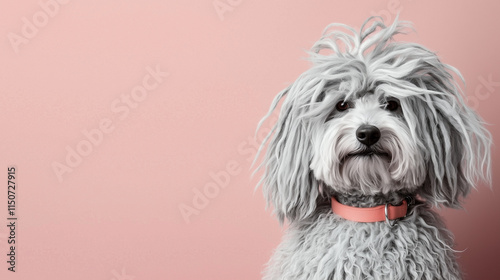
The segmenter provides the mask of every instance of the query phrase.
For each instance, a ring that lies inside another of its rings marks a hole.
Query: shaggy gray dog
[[[397,21],[387,27],[378,18],[369,18],[358,32],[346,25],[330,24],[309,54],[313,66],[275,98],[268,113],[259,126],[282,104],[277,122],[263,143],[259,152],[268,144],[264,159],[260,166],[266,168],[261,183],[265,196],[281,223],[286,219],[289,223],[284,240],[276,250],[265,271],[264,279],[462,279],[455,257],[451,233],[446,230],[438,214],[431,210],[432,206],[460,207],[460,201],[480,179],[490,183],[490,153],[491,137],[479,116],[467,106],[454,77],[463,78],[456,69],[441,62],[435,54],[419,44],[393,41],[393,36],[406,30],[411,24]],[[386,220],[368,222],[361,222],[345,218],[332,210],[333,201],[358,209],[379,206]],[[392,219],[387,210],[404,205],[404,216]]]

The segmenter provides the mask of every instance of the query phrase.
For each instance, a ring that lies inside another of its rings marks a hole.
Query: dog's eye
[[[339,101],[336,105],[336,110],[340,111],[344,111],[350,108],[350,107],[349,103],[343,100],[341,101]]]
[[[393,100],[388,100],[390,101],[387,101],[385,105],[385,109],[389,111],[396,111],[399,107],[399,106],[398,102]]]

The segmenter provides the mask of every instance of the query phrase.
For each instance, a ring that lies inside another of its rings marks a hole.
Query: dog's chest
[[[282,277],[267,279],[417,279],[460,279],[456,263],[452,253],[446,244],[447,240],[441,237],[439,231],[431,225],[424,223],[423,219],[415,219],[411,222],[400,222],[397,226],[391,227],[383,222],[377,223],[359,223],[347,221],[336,217],[332,214],[319,218],[313,223],[295,228],[291,228],[287,239],[281,244],[272,261],[281,261],[280,266],[284,269],[277,273]]]

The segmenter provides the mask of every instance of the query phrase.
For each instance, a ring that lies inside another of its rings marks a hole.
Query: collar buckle
[[[389,203],[386,203],[385,206],[385,220],[387,224],[391,227],[392,227],[398,223],[399,219],[390,220],[388,216],[388,209]]]
[[[385,218],[386,223],[391,227],[395,226],[399,220],[403,219],[407,217],[409,212],[409,207],[415,203],[415,198],[411,196],[408,196],[404,199],[407,203],[407,210],[405,216],[403,217],[392,220],[389,219],[388,209],[389,207],[389,203],[386,203],[385,206],[384,210]]]

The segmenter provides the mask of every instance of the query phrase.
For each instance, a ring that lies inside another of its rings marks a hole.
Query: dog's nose
[[[376,126],[368,125],[361,125],[356,131],[356,136],[359,142],[366,145],[366,146],[370,146],[376,143],[380,138],[381,134],[380,135],[380,131]]]

